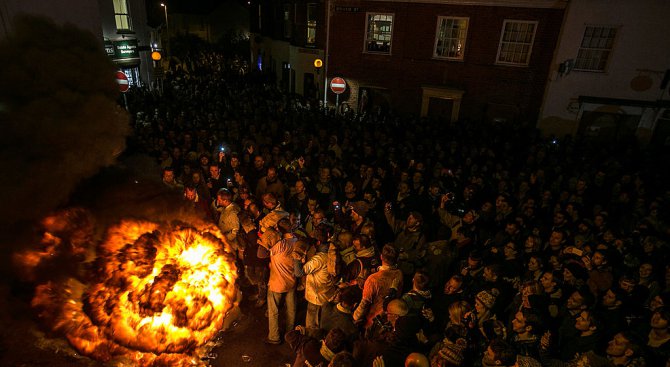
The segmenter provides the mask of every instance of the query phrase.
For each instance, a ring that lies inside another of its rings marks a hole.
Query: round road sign
[[[331,80],[330,84],[330,88],[333,93],[338,94],[339,94],[343,93],[346,89],[346,82],[343,78],[339,77],[336,77]]]
[[[121,71],[117,71],[115,75],[117,83],[118,83],[120,92],[124,93],[127,92],[130,86],[129,83],[127,76]]]

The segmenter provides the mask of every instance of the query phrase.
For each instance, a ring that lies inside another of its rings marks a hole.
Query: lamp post
[[[166,50],[168,50],[169,42],[169,31],[168,12],[167,5],[164,3],[160,3],[161,7],[165,8],[164,9],[165,18],[166,24]]]

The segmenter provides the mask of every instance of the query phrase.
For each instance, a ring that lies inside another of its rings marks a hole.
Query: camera
[[[463,317],[463,321],[466,325],[469,324],[476,324],[477,320],[476,313],[475,309],[470,311],[465,313],[465,314]]]
[[[380,329],[386,331],[392,331],[393,327],[391,323],[385,318],[384,318],[381,314],[374,317],[373,320],[374,325],[378,327]]]

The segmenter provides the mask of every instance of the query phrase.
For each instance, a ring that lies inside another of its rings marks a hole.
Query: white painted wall
[[[553,63],[538,126],[546,132],[555,133],[574,133],[577,127],[577,106],[570,103],[580,96],[591,96],[649,101],[655,101],[661,98],[660,83],[666,70],[670,68],[670,0],[572,0],[568,6],[562,32]],[[568,75],[558,76],[558,65],[567,59],[576,59],[586,24],[593,25],[620,25],[606,73],[571,71]],[[651,87],[643,92],[631,89],[631,82],[635,77],[648,75],[652,82]],[[667,91],[662,99],[670,100]]]

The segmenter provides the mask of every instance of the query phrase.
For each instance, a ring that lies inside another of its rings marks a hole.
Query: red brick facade
[[[355,107],[358,102],[357,85],[381,88],[387,94],[394,109],[400,112],[417,113],[421,110],[422,86],[453,88],[464,92],[460,110],[460,117],[478,118],[487,115],[494,117],[496,113],[492,109],[512,111],[513,117],[534,122],[539,112],[554,50],[560,32],[564,9],[485,6],[473,6],[370,1],[333,1],[331,5],[330,38],[328,49],[328,77],[341,76],[351,82],[353,88],[341,96],[341,101],[346,100]],[[495,64],[504,19],[538,22],[530,59],[528,66],[504,66]],[[433,58],[438,16],[469,17],[469,23],[463,61],[451,61]],[[366,34],[366,16],[367,12],[394,13],[391,55],[372,54],[364,52],[364,41]]]

